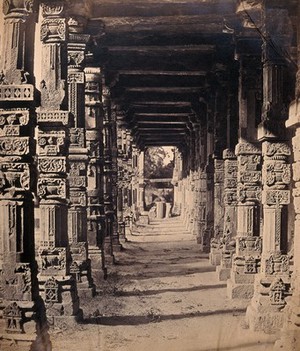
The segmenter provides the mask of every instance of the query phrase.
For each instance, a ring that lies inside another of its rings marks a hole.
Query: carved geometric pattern
[[[284,282],[283,283],[282,279],[276,279],[271,285],[269,294],[270,300],[272,305],[284,305],[285,303],[285,294],[286,288]]]
[[[58,293],[59,287],[58,283],[54,277],[50,277],[45,283],[45,302],[48,303],[54,303],[59,302],[59,295]]]
[[[27,84],[24,84],[20,85],[0,85],[0,101],[33,101],[34,99],[34,89],[33,85]]]
[[[47,111],[43,112],[38,112],[37,115],[37,121],[39,124],[44,123],[54,125],[60,125],[60,124],[64,125],[68,125],[70,117],[70,113],[67,111]]]
[[[251,256],[245,260],[244,271],[245,274],[256,274],[258,270],[258,265],[257,260],[253,257]]]

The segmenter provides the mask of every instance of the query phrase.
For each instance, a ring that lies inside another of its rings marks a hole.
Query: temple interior
[[[271,334],[273,339],[268,349],[254,345],[251,350],[300,351],[300,4],[297,0],[2,0],[0,15],[0,350],[63,351],[55,346],[56,331],[67,326],[75,331],[90,320],[85,309],[88,304],[101,308],[105,292],[117,273],[121,274],[141,260],[149,259],[140,269],[149,277],[147,266],[162,256],[173,263],[190,261],[194,275],[207,269],[215,288],[222,288],[222,299],[239,310],[246,332]],[[148,316],[151,322],[166,322],[168,314],[155,314],[151,308]],[[99,345],[90,350],[118,351],[126,348]],[[193,349],[172,345],[162,350],[188,351]],[[160,265],[157,272],[164,277],[171,266]],[[209,350],[244,350],[243,346],[227,349],[218,345]],[[149,258],[135,250],[130,257],[130,250],[137,247],[149,253]],[[172,250],[162,240],[171,240],[174,233]],[[204,350],[198,339],[193,350]],[[208,293],[199,289],[195,300]],[[102,316],[96,323],[101,331]],[[204,322],[199,313],[199,326]]]

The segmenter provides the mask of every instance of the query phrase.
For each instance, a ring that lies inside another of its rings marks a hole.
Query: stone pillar
[[[214,236],[211,240],[210,251],[210,256],[209,254],[211,264],[216,265],[220,265],[220,255],[219,250],[215,250],[214,243],[218,243],[223,233],[224,211],[223,197],[224,177],[224,161],[219,159],[214,159]]]
[[[287,304],[284,310],[286,315],[284,326],[281,333],[281,338],[275,343],[274,350],[287,350],[296,351],[300,349],[300,267],[300,255],[298,254],[300,251],[300,146],[300,65],[300,4],[298,4],[298,26],[297,30],[298,34],[298,44],[297,48],[298,56],[298,71],[296,77],[296,89],[295,100],[290,104],[289,111],[289,117],[286,126],[293,134],[292,142],[293,148],[293,169],[292,167],[294,184],[293,193],[293,200],[295,212],[294,222],[293,255],[293,272],[291,284],[292,296],[286,298]]]
[[[294,245],[293,249],[294,253],[293,266],[293,272],[291,284],[292,297],[286,297],[287,304],[284,310],[285,314],[285,322],[281,334],[281,338],[275,344],[274,350],[287,350],[296,351],[300,349],[300,268],[300,256],[296,253],[300,253],[300,147],[299,149],[300,141],[300,80],[298,79],[296,90],[296,100],[291,103],[289,111],[289,118],[285,125],[296,133],[292,139],[293,147],[293,174],[294,186],[293,193],[295,213],[294,224]],[[279,297],[278,302],[283,302],[283,298],[286,291],[286,286],[281,284],[282,290],[278,290],[277,294]],[[300,62],[300,41],[298,41],[298,50],[299,64]],[[300,12],[299,10],[298,18],[300,18]],[[274,292],[272,297],[275,297]]]
[[[103,279],[106,279],[107,271],[105,259],[104,245],[104,241],[106,233],[106,219],[104,211],[103,184],[103,140],[102,136],[103,122],[103,113],[101,101],[101,97],[102,85],[101,86],[102,74],[100,68],[87,67],[84,69],[85,75],[85,120],[86,142],[88,153],[87,188],[87,228],[88,256],[91,261],[91,265],[92,277],[97,290],[102,289]]]
[[[252,298],[254,290],[253,284],[255,274],[259,271],[261,248],[260,226],[261,178],[261,151],[259,146],[256,141],[256,114],[259,101],[260,84],[259,56],[248,55],[247,53],[242,53],[238,55],[240,62],[239,91],[239,142],[236,147],[237,165],[237,225],[236,248],[233,258],[231,276],[227,283],[227,293],[230,298]]]
[[[103,117],[103,157],[104,162],[103,175],[104,203],[104,207],[106,219],[106,233],[105,242],[106,260],[113,264],[115,260],[113,245],[114,239],[114,227],[115,215],[113,207],[113,178],[112,149],[112,126],[111,115],[112,111],[110,89],[106,86],[102,86],[102,98],[104,114]]]
[[[84,21],[82,17],[72,16],[68,22],[69,28],[68,47],[68,100],[69,110],[73,118],[70,130],[69,161],[69,174],[68,179],[69,191],[68,228],[68,235],[72,262],[70,267],[70,271],[77,283],[78,293],[79,297],[92,297],[94,293],[94,288],[91,276],[91,264],[88,258],[87,235],[87,180],[88,152],[86,145],[85,120],[84,116],[85,108],[85,97],[84,93],[85,85],[84,67],[86,50],[86,45],[89,39],[89,35],[83,34]],[[77,15],[81,14],[77,12]]]
[[[145,196],[145,191],[144,176],[144,151],[139,151],[138,156],[138,186],[137,205],[137,206],[141,214],[144,210]]]
[[[235,238],[237,233],[237,229],[236,225],[237,221],[237,160],[233,150],[227,149],[223,151],[224,167],[224,223],[222,235],[220,239],[216,244],[219,249],[220,255],[220,266],[217,267],[218,280],[225,281],[230,278],[230,276],[232,265],[232,257],[235,252]]]
[[[291,174],[289,160],[291,153],[287,140],[284,124],[287,114],[285,107],[284,86],[283,80],[285,67],[285,61],[273,47],[268,39],[268,32],[279,37],[284,34],[274,31],[279,27],[281,31],[284,22],[288,27],[289,22],[287,11],[265,8],[265,27],[266,39],[263,44],[263,80],[264,89],[262,119],[258,133],[259,139],[262,143],[263,163],[263,191],[262,195],[263,211],[263,246],[261,266],[261,273],[256,276],[255,283],[255,293],[250,305],[247,309],[246,319],[251,330],[263,330],[267,332],[275,332],[283,326],[283,315],[282,310],[286,303],[285,298],[289,291],[290,284],[289,259],[287,252],[287,207],[290,202],[290,190]],[[274,28],[274,18],[277,22]]]
[[[76,282],[70,273],[70,251],[68,243],[68,212],[67,199],[69,195],[67,188],[67,174],[69,147],[69,129],[71,125],[70,113],[67,109],[65,89],[67,74],[67,49],[66,45],[67,25],[64,15],[65,8],[62,2],[51,3],[46,1],[41,5],[43,18],[41,25],[42,54],[41,71],[42,80],[40,84],[41,96],[41,106],[37,114],[38,135],[37,146],[39,176],[37,186],[37,193],[40,200],[39,204],[40,212],[40,239],[38,264],[40,273],[38,277],[40,293],[46,305],[48,322],[53,325],[58,326],[62,323],[69,323],[77,321],[80,317],[79,302],[77,291]]]
[[[110,131],[111,135],[111,142],[112,166],[111,164],[112,169],[111,173],[112,181],[111,183],[112,185],[111,189],[112,195],[113,225],[112,243],[114,252],[121,251],[123,248],[120,242],[118,227],[117,207],[118,205],[118,156],[117,143],[117,106],[113,105],[111,116],[111,127]]]
[[[0,321],[1,339],[9,339],[15,342],[26,339],[29,341],[35,338],[36,326],[34,322],[34,309],[38,307],[38,296],[37,269],[35,264],[34,239],[34,223],[33,188],[35,172],[32,155],[36,154],[33,139],[35,114],[33,109],[34,93],[31,58],[33,54],[34,30],[32,11],[33,1],[19,1],[4,1],[3,6],[3,27],[4,33],[2,37],[0,69],[0,187],[0,308],[2,317]],[[40,321],[39,315],[36,320]]]

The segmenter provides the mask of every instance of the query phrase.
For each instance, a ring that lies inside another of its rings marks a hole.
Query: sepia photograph
[[[300,0],[0,0],[0,351],[300,351]]]

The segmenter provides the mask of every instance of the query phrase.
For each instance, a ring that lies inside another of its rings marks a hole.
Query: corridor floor
[[[200,252],[195,237],[188,233],[177,217],[153,222],[149,226],[139,227],[128,237],[128,242],[124,244],[124,250],[116,256],[117,262],[103,288],[103,292],[83,305],[85,323],[79,325],[76,330],[55,331],[51,338],[54,351],[72,350],[89,351],[182,351],[235,350],[272,350],[276,336],[254,333],[242,327],[247,301],[231,301],[226,298],[226,284],[217,280],[215,268],[209,264],[208,255]]]

